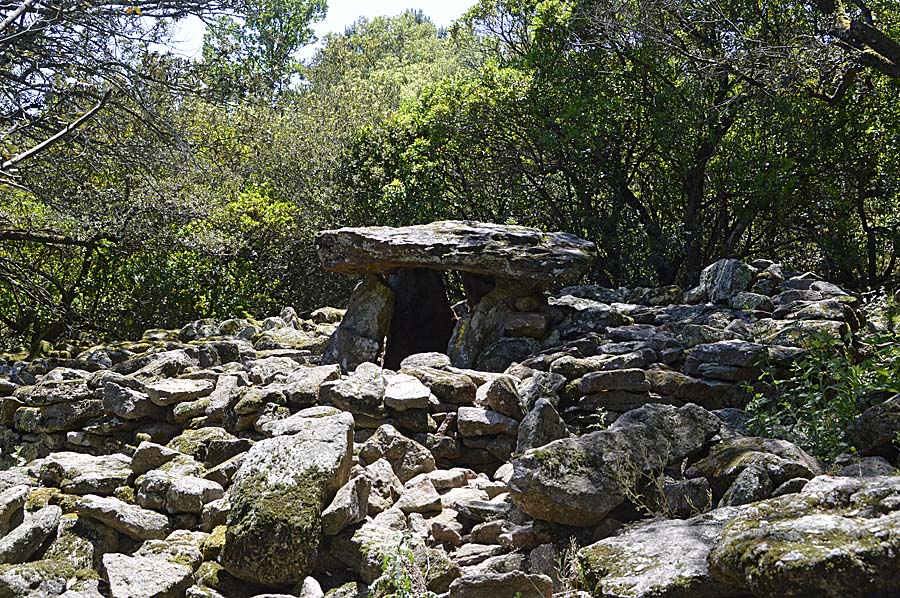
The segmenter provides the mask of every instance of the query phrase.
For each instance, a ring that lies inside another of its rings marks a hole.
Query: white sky
[[[420,9],[438,26],[447,26],[460,17],[475,4],[477,0],[328,0],[328,11],[325,19],[314,25],[313,29],[319,38],[330,32],[340,33],[360,17],[391,16],[397,15],[408,9]],[[177,30],[174,36],[177,52],[191,58],[199,57],[205,26],[202,21],[194,17],[189,17],[177,25]],[[312,56],[315,49],[311,47],[303,50],[300,55],[305,58]]]

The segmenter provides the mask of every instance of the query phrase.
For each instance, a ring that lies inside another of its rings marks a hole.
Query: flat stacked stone
[[[326,270],[355,274],[381,273],[400,268],[424,268],[436,270],[455,270],[496,278],[506,278],[542,288],[576,281],[590,266],[596,254],[594,243],[560,232],[547,233],[528,227],[464,221],[439,221],[428,224],[394,228],[390,227],[343,228],[323,231],[317,236],[317,250]]]

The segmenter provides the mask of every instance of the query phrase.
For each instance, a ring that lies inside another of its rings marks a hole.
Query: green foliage
[[[812,454],[827,461],[850,449],[844,433],[848,425],[867,408],[900,392],[900,335],[895,331],[883,331],[860,339],[858,348],[848,344],[845,339],[826,337],[815,338],[808,343],[807,352],[791,366],[786,375],[773,366],[766,367],[760,381],[770,388],[769,392],[758,392],[746,409],[751,416],[749,424],[751,432],[760,436],[781,438],[797,444]]]
[[[202,71],[215,96],[220,99],[242,98],[247,96],[268,97],[287,88],[294,76],[301,73],[302,65],[293,54],[315,39],[310,24],[324,18],[327,6],[326,0],[241,0],[241,20],[225,15],[208,25],[204,38]]]
[[[409,537],[404,536],[397,545],[386,550],[382,562],[382,575],[372,583],[369,589],[369,595],[375,598],[437,598],[435,593],[425,590],[421,564],[416,562],[414,553],[409,546]]]

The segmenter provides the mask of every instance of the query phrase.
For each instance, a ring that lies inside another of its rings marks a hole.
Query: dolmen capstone
[[[383,362],[385,367],[397,369],[402,359],[413,354],[434,351],[447,353],[455,367],[501,371],[517,358],[532,353],[538,342],[548,336],[555,314],[542,292],[552,287],[575,283],[588,271],[596,255],[595,244],[567,233],[548,233],[528,227],[465,221],[441,221],[416,226],[344,228],[320,232],[316,241],[320,259],[326,270],[364,276],[352,294],[343,322],[331,338],[324,354],[324,363],[338,363],[346,372],[365,362]],[[451,307],[442,272],[457,272],[466,299]]]

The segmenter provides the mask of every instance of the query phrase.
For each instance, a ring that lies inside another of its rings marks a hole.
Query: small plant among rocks
[[[825,336],[814,337],[806,344],[807,352],[790,367],[787,375],[774,366],[765,366],[759,381],[769,388],[769,392],[757,392],[747,407],[750,431],[755,435],[785,439],[798,445],[817,457],[829,462],[850,448],[845,435],[846,428],[866,409],[900,392],[900,331],[895,324],[897,307],[892,300],[879,297],[868,301],[869,308],[876,307],[868,332],[860,335],[855,345],[844,339]]]
[[[422,568],[421,564],[417,563],[415,555],[409,544],[409,536],[405,535],[395,547],[384,554],[382,565],[382,575],[369,587],[369,596],[376,598],[437,598],[437,594],[426,590],[425,573]]]

